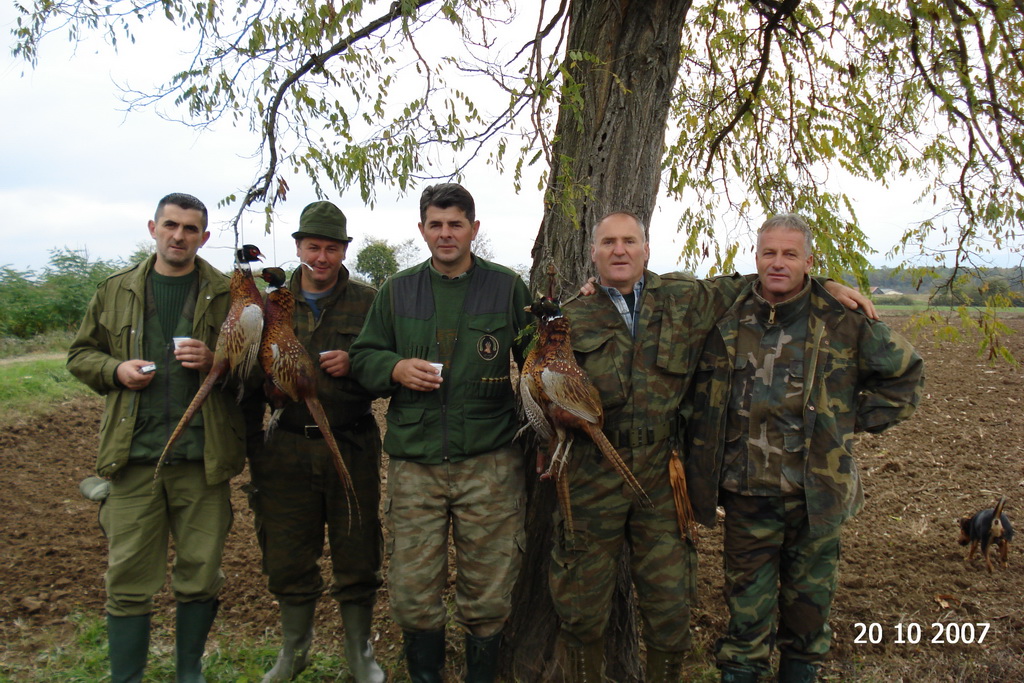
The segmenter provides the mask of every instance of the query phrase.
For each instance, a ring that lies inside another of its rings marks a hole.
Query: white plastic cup
[[[434,369],[436,373],[439,377],[442,373],[444,365],[443,363],[429,363]]]
[[[180,347],[182,343],[191,339],[191,337],[174,337],[172,338],[174,345],[175,350]]]

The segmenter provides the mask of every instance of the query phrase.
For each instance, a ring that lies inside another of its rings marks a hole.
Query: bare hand
[[[178,343],[174,351],[175,358],[181,363],[184,368],[197,370],[206,374],[212,368],[213,360],[213,353],[203,341],[191,338]]]
[[[873,302],[859,291],[834,281],[829,281],[825,283],[825,287],[838,301],[851,310],[855,310],[859,309],[870,318],[876,320],[880,319]]]
[[[597,290],[596,285],[598,279],[594,277],[590,277],[584,285],[582,285],[579,291],[579,294],[584,297],[589,296],[596,294]]]
[[[333,377],[342,377],[348,375],[350,368],[350,363],[348,351],[338,350],[320,352],[320,367],[329,375]]]
[[[407,388],[417,391],[433,391],[440,387],[443,379],[428,361],[420,359],[413,358],[400,360],[392,370],[392,379]]]
[[[152,381],[156,371],[145,374],[139,372],[140,368],[152,364],[151,361],[136,359],[121,362],[116,369],[116,376],[119,382],[129,390],[138,391],[147,387]]]

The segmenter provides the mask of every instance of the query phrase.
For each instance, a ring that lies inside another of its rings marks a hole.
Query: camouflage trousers
[[[455,551],[455,621],[471,634],[485,638],[502,630],[511,610],[511,592],[520,572],[525,544],[525,487],[523,454],[517,447],[506,447],[458,462],[429,465],[396,458],[390,459],[385,510],[389,541],[389,593],[392,618],[405,631],[431,631],[443,629],[448,617],[443,595],[448,581],[449,527]]]
[[[653,502],[652,510],[640,505],[620,475],[598,454],[580,449],[570,466],[570,492],[574,529],[573,539],[567,539],[561,511],[555,513],[555,541],[549,573],[550,588],[556,611],[562,622],[562,636],[570,646],[578,647],[602,638],[608,623],[620,556],[627,542],[631,549],[631,576],[636,589],[644,639],[649,648],[665,652],[681,652],[690,649],[690,604],[695,599],[697,555],[693,545],[681,538],[668,473],[667,449],[660,448],[665,451],[641,462],[624,449],[619,451]]]
[[[340,602],[372,605],[382,581],[381,569],[383,542],[379,516],[380,488],[380,436],[372,416],[365,416],[350,429],[336,431],[336,438],[355,491],[353,498],[348,502],[329,449],[323,439],[313,439],[278,428],[269,441],[250,454],[251,485],[248,491],[269,590],[281,602],[297,605],[316,600],[324,590],[324,581],[319,565],[324,549],[325,527],[332,565],[331,596]]]
[[[783,657],[812,662],[822,659],[829,649],[832,631],[827,623],[837,583],[840,551],[840,528],[819,537],[810,537],[804,496],[773,497],[745,496],[723,491],[721,501],[726,511],[724,549],[725,583],[724,594],[731,615],[727,633],[717,644],[717,662],[766,672],[770,670],[771,650],[775,644]]]

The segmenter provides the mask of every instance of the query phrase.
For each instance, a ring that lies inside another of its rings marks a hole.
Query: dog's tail
[[[994,509],[990,534],[990,538],[994,540],[1003,537],[1004,531],[1002,520],[1003,509],[1006,501],[1006,496],[1001,496]]]

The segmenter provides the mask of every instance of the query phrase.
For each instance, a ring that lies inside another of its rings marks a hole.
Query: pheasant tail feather
[[[618,454],[602,431],[595,424],[585,423],[584,427],[591,438],[605,457],[609,460],[637,496],[641,503],[648,508],[653,508],[653,503],[631,471]]]
[[[154,481],[158,478],[161,468],[165,462],[173,446],[188,425],[207,397],[215,384],[227,369],[228,364],[225,359],[212,368],[185,411],[171,435],[158,461],[154,471]]]
[[[341,455],[339,448],[322,405],[316,397],[306,398],[306,404],[332,454],[334,465],[345,491],[346,505],[351,521],[351,513],[354,508],[358,518],[360,515],[358,506],[352,506],[352,498],[354,490],[350,474]]]
[[[688,493],[685,471],[677,450],[673,449],[669,462],[669,477],[679,524],[680,534],[683,539],[689,539],[696,548],[699,538],[698,531],[695,520],[695,516]]]

